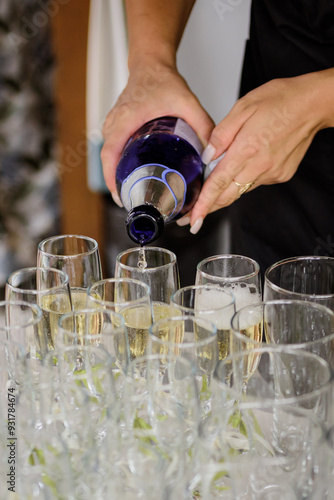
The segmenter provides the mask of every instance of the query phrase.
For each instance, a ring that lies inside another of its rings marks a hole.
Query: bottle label
[[[146,164],[132,171],[122,184],[121,193],[121,198],[126,209],[130,210],[139,205],[152,204],[153,199],[154,205],[163,215],[166,220],[170,220],[178,214],[184,205],[187,189],[186,181],[180,172],[166,167],[167,166],[156,164]]]
[[[174,133],[176,135],[184,139],[191,144],[198,153],[200,155],[201,155],[203,151],[203,147],[197,135],[193,129],[182,119],[178,118],[175,124]]]

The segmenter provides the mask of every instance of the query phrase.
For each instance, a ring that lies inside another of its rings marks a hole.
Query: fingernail
[[[191,219],[190,216],[183,216],[183,217],[176,221],[177,225],[181,226],[185,226],[189,224],[190,224]]]
[[[209,143],[204,150],[202,154],[202,160],[205,165],[209,164],[212,160],[216,152],[216,148],[211,144]]]
[[[202,226],[203,222],[203,218],[199,217],[192,226],[190,230],[191,233],[195,235],[195,234],[199,233],[198,232]]]
[[[113,200],[117,206],[118,205],[121,208],[123,208],[123,205],[117,193],[113,192],[112,191],[111,195],[113,199]]]

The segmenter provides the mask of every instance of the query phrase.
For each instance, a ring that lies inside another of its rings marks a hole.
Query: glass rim
[[[144,248],[145,252],[156,251],[161,254],[165,254],[171,256],[171,261],[167,263],[154,267],[147,267],[143,269],[137,267],[122,263],[120,260],[124,255],[129,254],[139,253],[143,247],[135,247],[124,250],[119,253],[116,257],[116,262],[122,269],[131,270],[135,269],[139,272],[154,272],[158,269],[161,269],[173,266],[173,265],[177,264],[177,258],[176,254],[172,251],[162,247],[152,246],[145,246]]]
[[[33,295],[38,295],[45,294],[51,291],[57,290],[67,286],[69,287],[69,278],[66,272],[52,267],[33,266],[19,269],[15,271],[8,276],[6,280],[6,285],[14,292],[25,293],[27,292]],[[21,288],[16,285],[14,285],[9,281],[15,278],[21,274],[28,273],[35,273],[39,271],[46,272],[56,275],[60,276],[64,281],[54,286],[39,290],[31,288]]]
[[[163,318],[151,324],[148,330],[149,335],[148,339],[152,339],[159,344],[167,346],[175,346],[180,349],[185,349],[191,347],[201,347],[206,345],[210,343],[215,337],[217,340],[217,328],[215,324],[211,320],[195,315],[177,315]],[[188,342],[179,342],[165,341],[161,339],[154,334],[154,330],[161,328],[162,325],[170,324],[180,322],[178,321],[188,322],[186,321],[195,322],[199,322],[203,324],[209,331],[211,328],[210,335],[204,339],[198,342],[194,341]]]
[[[0,308],[8,306],[22,306],[28,309],[31,309],[33,315],[31,319],[24,323],[16,325],[6,325],[0,326],[0,331],[8,332],[20,329],[37,325],[41,321],[42,317],[42,311],[40,307],[36,304],[21,300],[4,300],[0,302]],[[9,340],[7,339],[1,339],[4,340]]]
[[[72,331],[68,330],[60,324],[64,321],[70,318],[76,318],[76,316],[83,315],[88,316],[88,314],[106,314],[114,317],[121,321],[117,326],[113,326],[113,330],[110,332],[104,332],[93,334],[80,333],[80,337],[82,335],[83,338],[88,339],[94,338],[97,339],[106,334],[111,334],[118,333],[118,330],[124,331],[125,326],[125,322],[124,318],[121,314],[114,311],[109,310],[101,307],[97,308],[85,308],[77,310],[73,310],[69,312],[62,315],[61,316],[58,321],[58,326],[60,330],[70,336],[77,336],[79,333]]]
[[[276,347],[290,346],[291,349],[301,349],[327,341],[334,340],[334,330],[333,332],[318,339],[303,342],[284,344],[280,344],[272,342],[267,342],[263,340],[259,341],[256,341],[242,334],[234,325],[237,317],[247,310],[248,310],[260,307],[264,308],[267,306],[276,305],[280,306],[286,304],[293,305],[295,304],[304,307],[311,306],[312,309],[321,311],[329,315],[334,319],[334,312],[328,307],[318,303],[304,300],[283,299],[275,299],[277,300],[272,300],[257,302],[250,304],[241,308],[235,312],[231,319],[231,326],[232,334],[239,340],[251,345],[255,345],[259,347],[264,346],[271,346]]]
[[[151,290],[149,285],[137,279],[131,278],[107,278],[100,280],[93,283],[87,288],[87,300],[99,305],[101,307],[113,307],[116,305],[120,305],[124,307],[132,305],[139,304],[145,300],[149,299],[149,303],[151,304]],[[114,302],[101,299],[97,299],[90,294],[91,290],[95,287],[102,286],[107,283],[133,283],[147,292],[141,297],[137,298],[133,300],[129,300],[122,302]]]
[[[171,304],[177,308],[184,311],[193,311],[196,315],[196,311],[201,314],[211,313],[215,312],[219,310],[220,311],[233,305],[235,305],[235,297],[232,291],[219,287],[219,288],[212,284],[207,284],[190,285],[177,289],[171,296]],[[200,309],[200,311],[194,309],[190,307],[179,304],[174,301],[175,296],[181,296],[183,292],[189,290],[211,290],[215,291],[219,290],[219,292],[230,296],[231,301],[223,305],[220,304],[215,307],[206,309]]]
[[[249,257],[243,255],[235,254],[216,254],[218,255],[211,256],[204,259],[199,262],[196,267],[196,272],[200,273],[202,277],[210,278],[214,278],[218,280],[230,282],[239,280],[243,278],[249,279],[258,275],[260,271],[260,267],[257,261]],[[209,262],[213,262],[214,261],[231,259],[236,258],[241,261],[245,261],[250,263],[254,265],[254,269],[251,273],[238,276],[227,277],[210,274],[201,269],[201,267]]]
[[[49,237],[42,240],[38,245],[38,252],[44,256],[51,257],[56,257],[63,260],[76,258],[80,256],[81,257],[92,254],[98,250],[98,244],[96,240],[88,236],[77,234],[67,234],[65,235],[58,235]],[[48,243],[52,241],[57,241],[64,240],[67,239],[74,239],[87,241],[93,244],[93,248],[84,252],[77,253],[73,254],[57,254],[46,251],[43,247]]]
[[[273,347],[270,345],[241,350],[235,353],[230,354],[217,362],[216,366],[213,373],[213,378],[221,387],[222,385],[228,394],[238,398],[242,397],[240,404],[245,408],[251,408],[255,405],[264,406],[271,405],[280,406],[291,405],[295,403],[302,403],[306,401],[311,397],[316,397],[321,394],[331,390],[334,378],[334,373],[325,359],[313,353],[308,351],[291,348],[286,345],[282,345]],[[265,353],[275,355],[279,353],[292,355],[299,358],[302,356],[305,358],[313,359],[328,372],[328,379],[319,387],[305,394],[284,398],[266,397],[262,397],[258,395],[245,395],[242,391],[230,387],[219,378],[218,373],[221,366],[226,365],[236,359],[257,354],[263,354]]]
[[[334,263],[334,257],[324,256],[307,255],[305,256],[298,256],[286,258],[276,262],[270,266],[265,270],[264,277],[265,284],[267,283],[268,287],[282,294],[287,295],[299,297],[301,296],[313,298],[326,299],[333,297],[334,293],[322,294],[310,294],[292,291],[289,290],[277,285],[270,280],[269,275],[273,270],[286,264],[295,262],[310,261],[328,261]]]

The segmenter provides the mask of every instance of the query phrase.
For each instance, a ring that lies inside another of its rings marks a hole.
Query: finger
[[[181,219],[176,220],[177,225],[182,226],[184,226],[190,224],[191,218],[191,212],[188,212],[187,214],[180,218]]]
[[[204,183],[198,199],[192,210],[191,221],[192,226],[198,218],[204,219],[206,215],[210,212],[217,199],[226,191],[232,181],[243,169],[243,163],[240,163],[234,160],[230,160],[230,149],[211,173]]]
[[[107,115],[103,127],[104,144],[101,151],[101,158],[105,182],[109,190],[114,194],[116,193],[115,171],[124,147],[129,138],[139,127],[145,123],[146,117],[142,115],[132,116],[130,108],[125,103]]]
[[[256,111],[256,105],[250,105],[244,108],[242,98],[233,107],[226,117],[213,129],[209,142],[204,151],[202,157],[203,162],[206,164],[223,154],[229,147],[244,124]]]
[[[230,205],[240,198],[239,188],[235,183],[231,182],[227,189],[223,193],[220,197],[218,197],[216,201],[212,204],[208,213],[211,213],[222,208]],[[204,219],[203,217],[199,216],[194,221],[191,226],[190,232],[196,235],[202,226]],[[257,181],[250,187],[244,195],[247,195],[247,192],[255,189],[258,185]]]

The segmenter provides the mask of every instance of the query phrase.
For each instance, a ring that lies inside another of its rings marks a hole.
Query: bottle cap
[[[129,211],[125,222],[128,235],[133,241],[142,245],[150,243],[160,237],[164,228],[164,219],[158,210],[150,204],[144,204],[136,207]]]

